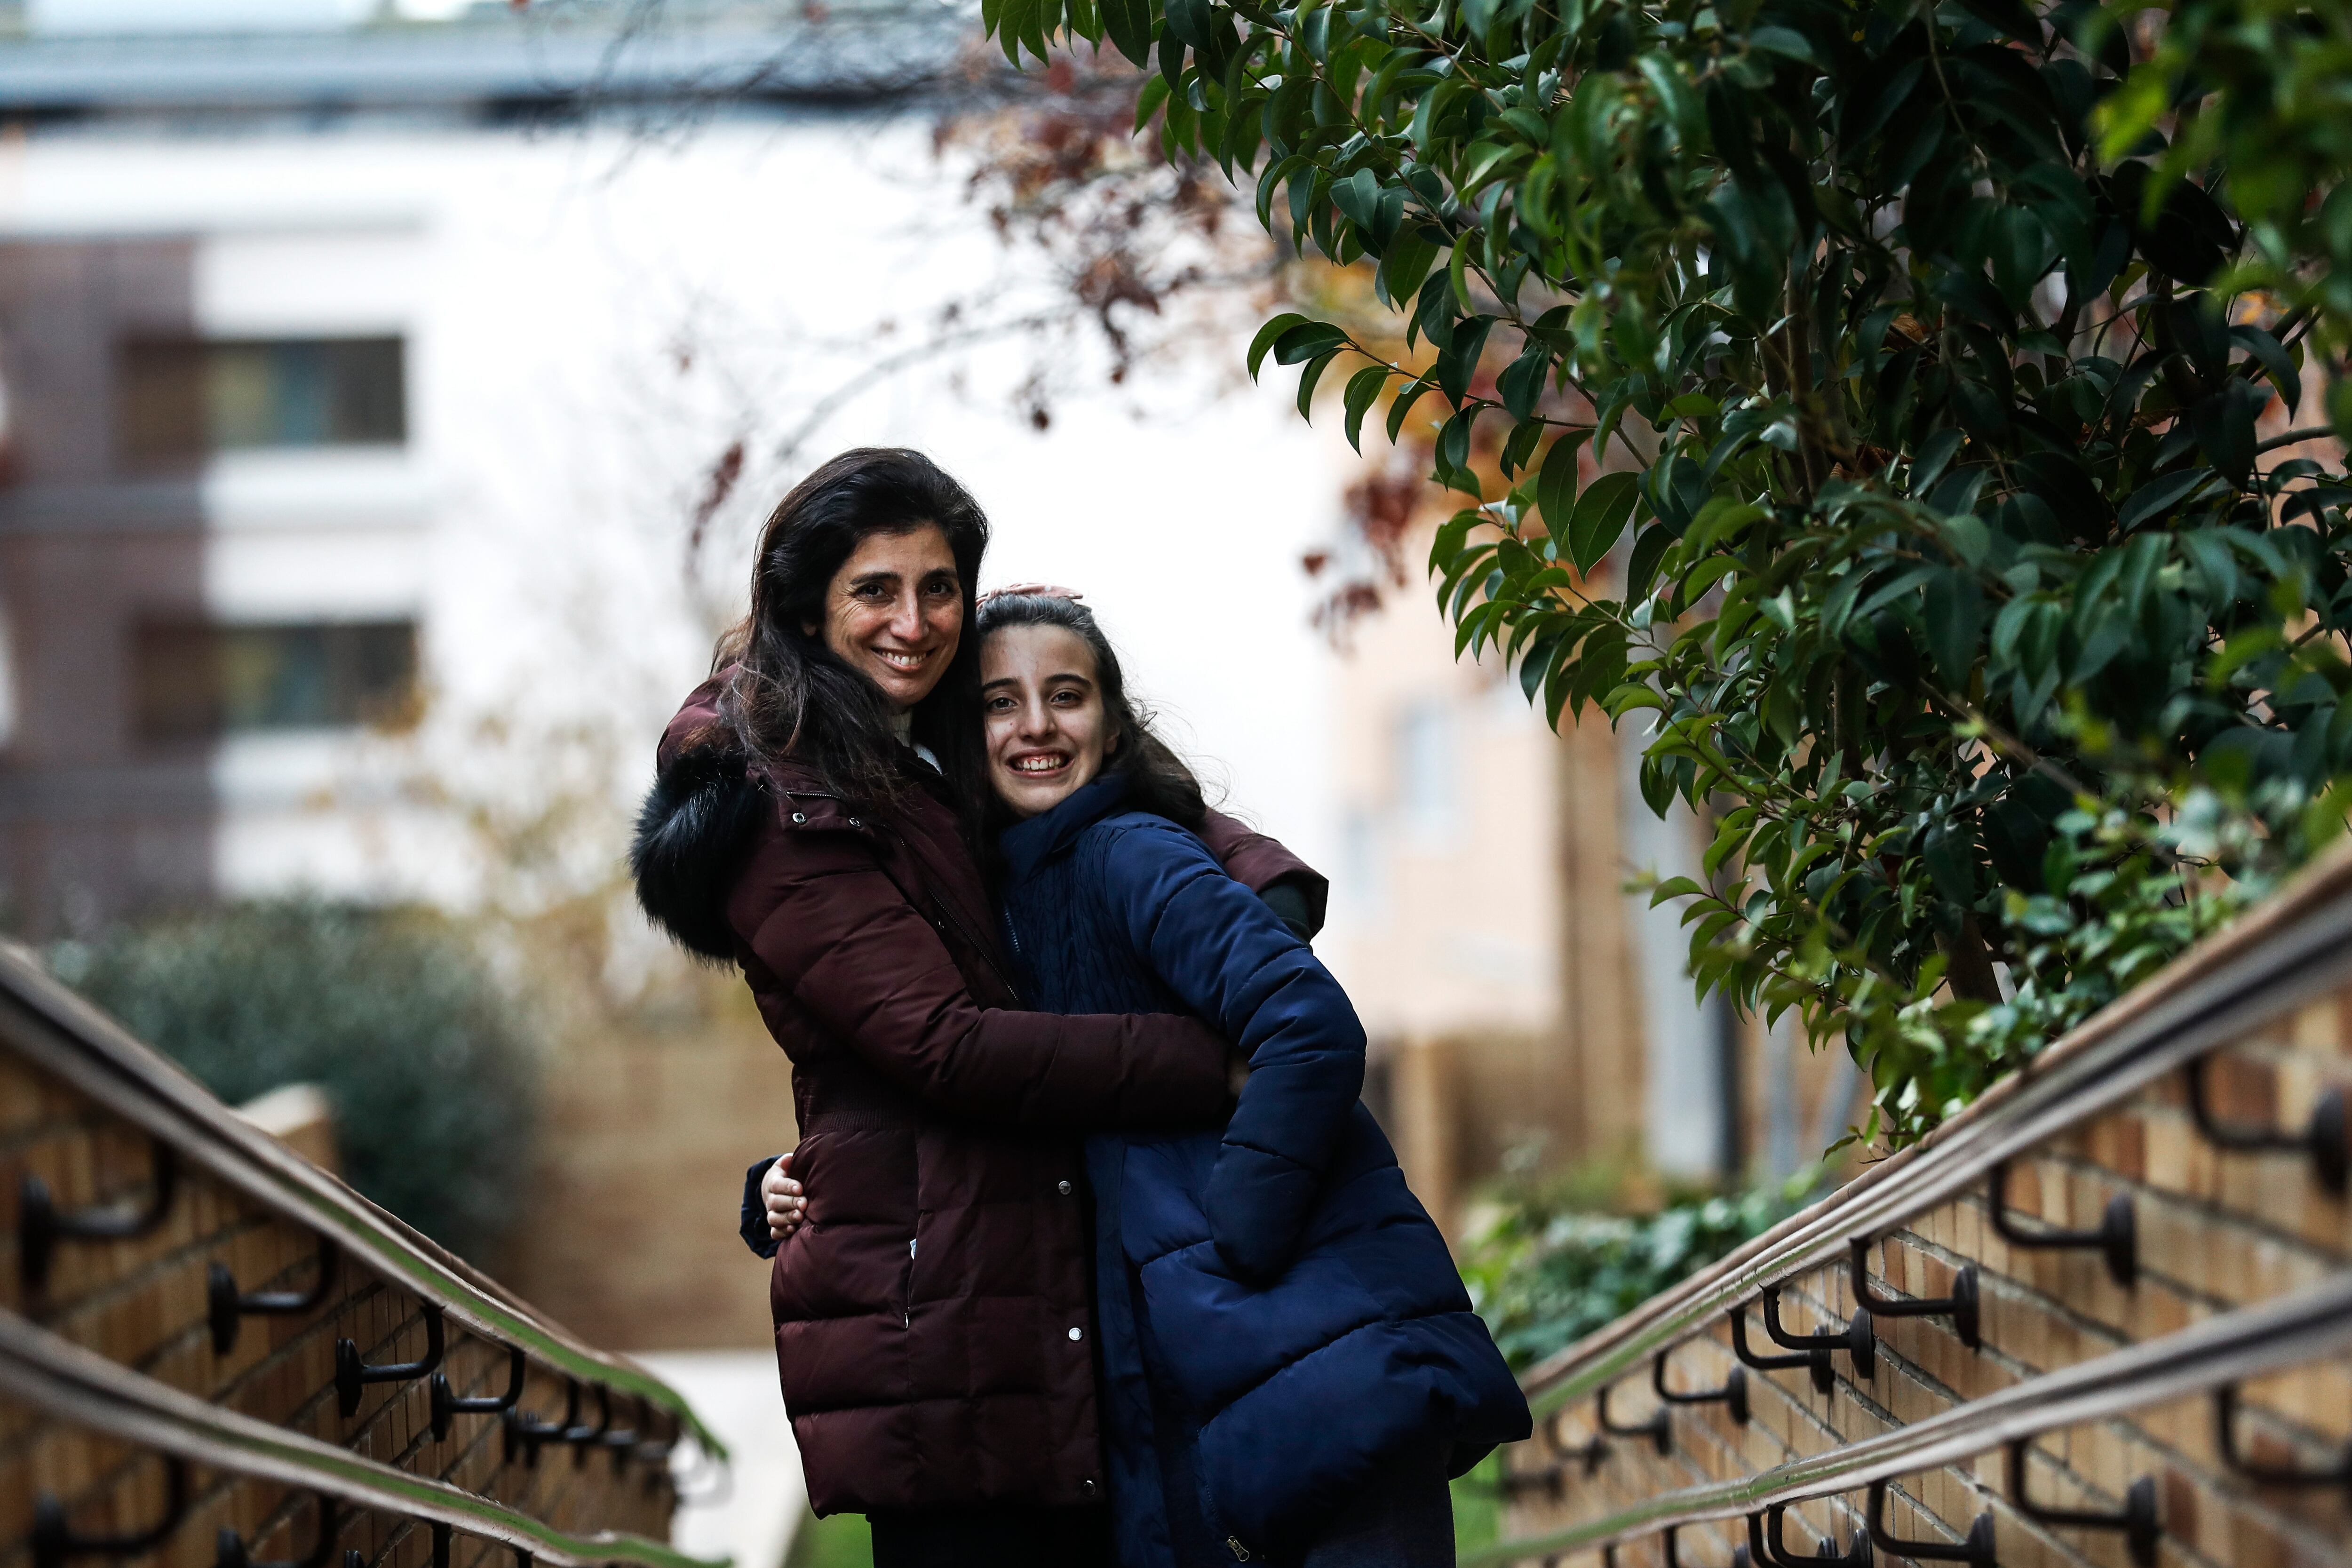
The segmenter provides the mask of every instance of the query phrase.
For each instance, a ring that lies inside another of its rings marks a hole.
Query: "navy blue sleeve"
[[[1106,857],[1102,885],[1112,914],[1135,952],[1186,1005],[1226,1034],[1248,1058],[1253,1072],[1226,1130],[1204,1201],[1212,1236],[1223,1259],[1245,1279],[1270,1279],[1286,1268],[1362,1089],[1366,1039],[1362,1026],[1339,984],[1267,904],[1225,873],[1200,840],[1173,825],[1150,820],[1118,827]]]
[[[780,1243],[770,1237],[760,1186],[765,1175],[780,1156],[769,1156],[753,1163],[747,1171],[741,1203],[740,1233],[749,1247],[761,1258],[773,1258],[780,1248]]]

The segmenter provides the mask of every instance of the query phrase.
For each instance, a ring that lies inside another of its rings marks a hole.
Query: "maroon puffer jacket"
[[[996,945],[993,910],[948,802],[919,782],[886,811],[845,804],[789,765],[751,779],[713,710],[716,682],[698,688],[666,733],[634,855],[646,908],[691,948],[740,962],[770,1030],[790,1058],[800,1135],[794,1167],[811,1194],[806,1223],[776,1256],[771,1290],[782,1383],[816,1512],[898,1510],[985,1502],[1078,1504],[1102,1498],[1078,1129],[1214,1124],[1227,1109],[1223,1040],[1193,1020],[1171,1016],[1061,1016],[1021,1011]],[[1319,898],[1320,879],[1276,843],[1219,818],[1207,835],[1237,878],[1257,888],[1295,879]]]

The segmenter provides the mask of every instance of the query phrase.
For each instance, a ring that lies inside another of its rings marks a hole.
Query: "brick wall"
[[[692,1017],[662,1032],[574,1033],[554,1045],[541,1089],[545,1118],[535,1171],[499,1271],[530,1300],[559,1304],[565,1322],[594,1343],[628,1350],[748,1349],[771,1343],[767,1265],[745,1248],[735,1228],[745,1166],[796,1143],[789,1060],[768,1035],[739,974],[697,974]]]
[[[432,1437],[426,1379],[367,1384],[356,1414],[341,1415],[334,1387],[335,1340],[352,1339],[369,1363],[415,1360],[425,1352],[425,1302],[346,1255],[317,1307],[286,1315],[241,1317],[233,1347],[216,1352],[207,1316],[207,1271],[226,1265],[241,1290],[305,1291],[318,1275],[316,1237],[182,1159],[173,1200],[159,1225],[135,1239],[58,1242],[44,1289],[28,1289],[20,1265],[24,1178],[46,1182],[60,1213],[146,1197],[155,1161],[149,1139],[0,1046],[0,1308],[168,1388],[416,1474],[437,1478],[572,1532],[624,1531],[666,1542],[675,1499],[667,1466],[656,1453],[524,1444],[512,1453],[499,1416],[460,1413],[443,1441]],[[29,1564],[36,1500],[46,1492],[64,1501],[76,1534],[131,1533],[162,1512],[168,1470],[161,1459],[47,1412],[0,1400],[0,1568]],[[237,1530],[255,1561],[308,1559],[317,1536],[317,1500],[300,1489],[194,1466],[185,1520],[148,1558],[178,1568],[214,1563],[219,1529]],[[334,1544],[374,1568],[421,1568],[431,1560],[430,1530],[398,1516],[342,1507]],[[448,1320],[445,1371],[458,1394],[496,1394],[505,1390],[509,1353]],[[533,1361],[520,1405],[546,1423],[564,1415],[568,1379]],[[649,1446],[677,1437],[676,1418],[615,1399],[614,1427],[636,1427]],[[458,1533],[452,1545],[457,1568],[506,1558],[508,1549]],[[598,1422],[597,1399],[583,1400],[583,1424]]]
[[[1883,1294],[1948,1297],[1957,1270],[1975,1265],[1981,1291],[1981,1346],[1970,1348],[1946,1317],[1875,1317],[1876,1364],[1865,1379],[1838,1352],[1833,1387],[1819,1394],[1803,1369],[1745,1372],[1752,1418],[1741,1426],[1722,1403],[1669,1407],[1670,1453],[1617,1436],[1590,1476],[1577,1462],[1559,1468],[1557,1498],[1538,1484],[1558,1453],[1596,1435],[1596,1400],[1580,1399],[1553,1417],[1554,1444],[1524,1444],[1510,1461],[1524,1479],[1507,1534],[1531,1534],[1606,1516],[1664,1491],[1758,1473],[1916,1422],[2000,1388],[2327,1280],[2352,1260],[2352,1215],[2302,1152],[2236,1152],[2217,1148],[2193,1123],[2184,1072],[2174,1072],[2011,1164],[2008,1198],[2023,1222],[2093,1231],[2116,1195],[2129,1197],[2137,1233],[2136,1281],[2117,1284],[2096,1250],[2025,1250],[1995,1232],[1985,1188],[1918,1215],[1869,1248],[1870,1270]],[[2218,1447],[2214,1397],[2202,1391],[2036,1438],[2028,1465],[2036,1505],[2115,1511],[2135,1480],[2153,1479],[2159,1503],[2162,1568],[2293,1568],[2352,1563],[2352,1484],[2294,1489],[2257,1484],[2225,1462]],[[2211,1110],[2227,1126],[2303,1129],[2326,1087],[2352,1080],[2352,988],[2296,1010],[2252,1021],[2206,1059]],[[1895,1536],[1958,1543],[1981,1511],[1992,1511],[2000,1568],[2129,1568],[2123,1534],[2029,1521],[2009,1498],[2002,1450],[1896,1479],[1885,1524]],[[2242,1458],[2323,1471],[2352,1458],[2352,1368],[2338,1360],[2244,1384],[2238,1429]],[[1844,1260],[1788,1279],[1781,1297],[1784,1327],[1800,1334],[1843,1327],[1856,1309]],[[1721,1388],[1735,1365],[1727,1320],[1669,1352],[1669,1386],[1680,1392]],[[1842,1550],[1862,1528],[1863,1492],[1798,1505],[1788,1515],[1787,1549],[1808,1557],[1832,1530]],[[1737,1521],[1684,1528],[1678,1542],[1681,1568],[1722,1568],[1747,1537]],[[1610,1394],[1609,1418],[1621,1426],[1645,1422],[1659,1406],[1644,1375],[1626,1375]],[[1660,1568],[1664,1541],[1645,1532],[1612,1549],[1620,1568]],[[1752,1304],[1747,1316],[1750,1350],[1773,1354]]]

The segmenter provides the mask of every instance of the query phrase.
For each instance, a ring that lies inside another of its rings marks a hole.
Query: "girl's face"
[[[853,668],[874,681],[895,709],[905,712],[930,694],[954,658],[963,626],[963,595],[956,562],[942,530],[932,523],[907,533],[872,533],[860,542],[826,587],[824,631],[826,645]]]
[[[1080,635],[1065,627],[1032,625],[1003,628],[989,635],[982,650],[984,736],[991,782],[998,795],[1016,816],[1026,818],[1044,813],[1097,776],[1119,739],[1108,719],[1091,647]]]

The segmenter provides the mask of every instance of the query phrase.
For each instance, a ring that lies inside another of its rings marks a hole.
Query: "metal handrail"
[[[498,1542],[553,1568],[592,1568],[622,1562],[651,1568],[729,1568],[731,1559],[698,1559],[642,1536],[612,1531],[583,1535],[559,1530],[507,1505],[209,1403],[121,1366],[10,1313],[0,1312],[0,1392],[74,1424],[179,1459],[338,1498],[346,1503],[435,1523]]]
[[[1603,1548],[1667,1528],[1732,1518],[1847,1491],[1955,1463],[2009,1443],[2290,1368],[2352,1349],[2352,1273],[2344,1273],[2301,1291],[2203,1321],[2174,1334],[2133,1345],[1963,1403],[1921,1421],[1742,1478],[1661,1492],[1613,1513],[1582,1523],[1464,1552],[1458,1568],[1493,1568],[1527,1559]]]
[[[1977,1187],[1994,1170],[2245,1032],[2252,1018],[2275,1016],[2352,979],[2352,849],[2328,857],[2264,906],[2194,948],[2128,995],[2093,1017],[1930,1134],[1720,1260],[1536,1366],[1522,1382],[1538,1418],[1614,1382],[1771,1285],[1809,1268],[1845,1264],[1853,1239],[1879,1236]]]
[[[678,1393],[625,1357],[595,1350],[537,1314],[485,1275],[231,1112],[184,1070],[131,1036],[116,1022],[47,974],[23,950],[0,942],[0,1037],[25,1058],[259,1204],[333,1241],[346,1253],[488,1339],[523,1349],[558,1372],[640,1396],[676,1417],[707,1452],[724,1461],[728,1450]]]

